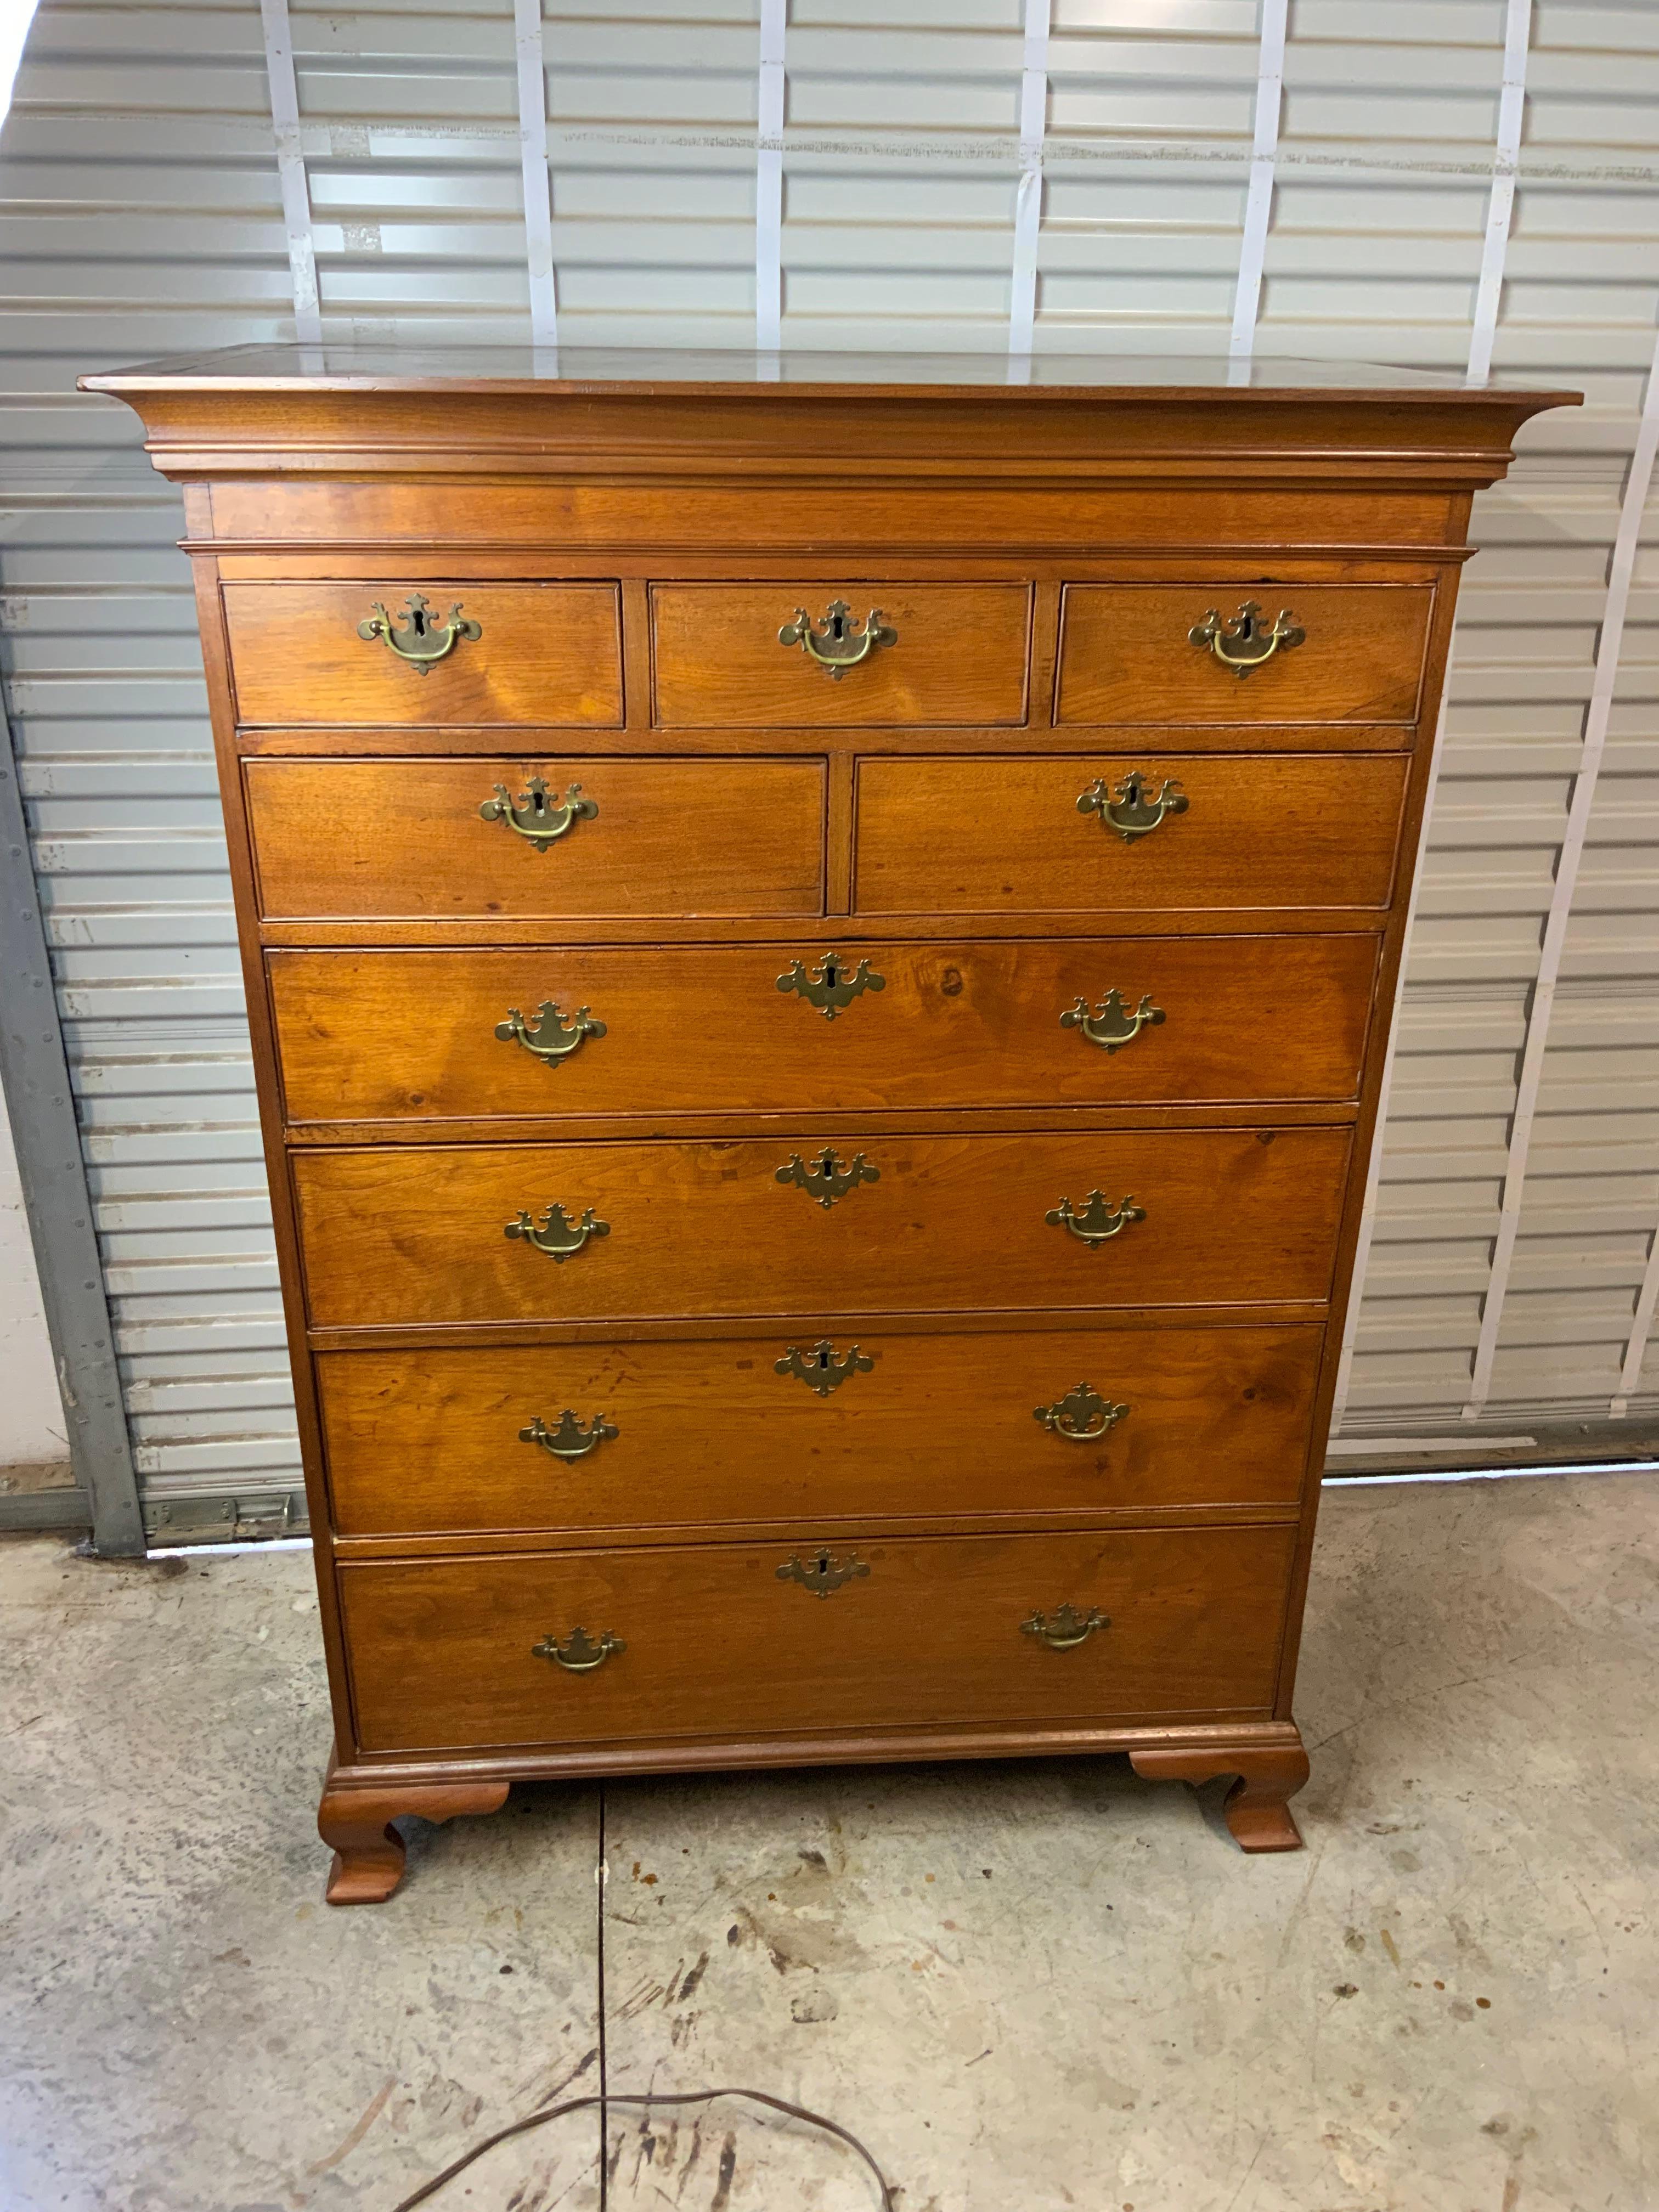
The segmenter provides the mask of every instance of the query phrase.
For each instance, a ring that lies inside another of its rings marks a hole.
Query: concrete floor
[[[380,1910],[327,1911],[313,1820],[325,1707],[308,1559],[291,1553],[119,1566],[84,1563],[47,1538],[0,1544],[0,2204],[6,2212],[384,2212],[473,2139],[543,2100],[599,2086],[601,1905],[606,2079],[612,2091],[751,2083],[830,2113],[871,2144],[909,2212],[1654,2212],[1659,2206],[1659,1552],[1650,1475],[1366,1490],[1327,1495],[1300,1697],[1315,1777],[1297,1803],[1309,1850],[1247,1861],[1218,1821],[1220,1790],[1142,1784],[1118,1760],[830,1772],[517,1791],[503,1815],[414,1832],[405,1887]],[[849,2152],[800,2128],[726,2103],[696,2118],[613,2114],[602,2193],[597,2119],[583,2113],[500,2149],[434,2200],[434,2212],[868,2212],[876,2191]]]

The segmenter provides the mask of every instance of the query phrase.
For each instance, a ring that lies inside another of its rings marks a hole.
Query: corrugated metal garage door
[[[406,340],[526,338],[745,345],[778,324],[783,345],[1199,349],[1475,366],[1583,384],[1590,406],[1539,425],[1510,484],[1482,501],[1467,595],[1343,1429],[1349,1438],[1659,1411],[1659,1374],[1638,1372],[1659,1281],[1659,781],[1652,765],[1655,610],[1650,444],[1638,453],[1659,305],[1659,10],[1547,0],[899,0],[878,9],[821,0],[537,14],[534,0],[440,8],[95,7],[47,3],[37,21],[0,152],[7,235],[0,507],[7,688],[33,816],[138,1451],[150,1498],[279,1501],[298,1477],[203,695],[174,495],[144,464],[129,415],[71,393],[82,368],[307,331]]]

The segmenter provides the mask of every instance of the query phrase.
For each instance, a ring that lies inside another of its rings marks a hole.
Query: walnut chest
[[[394,1816],[490,1811],[516,1777],[1115,1749],[1153,1777],[1237,1776],[1228,1820],[1247,1850],[1296,1845],[1287,1801],[1308,1773],[1291,1701],[1319,1472],[1471,494],[1503,473],[1517,424],[1567,394],[1480,391],[1401,374],[1182,363],[669,355],[413,359],[256,349],[87,380],[140,410],[157,468],[185,485],[313,1528],[337,1736],[320,1816],[336,1903],[385,1897],[403,1862]]]

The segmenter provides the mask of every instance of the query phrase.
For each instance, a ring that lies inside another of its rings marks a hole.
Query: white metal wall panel
[[[1535,0],[1510,233],[1488,246],[1509,0],[1291,0],[1279,125],[1255,149],[1273,190],[1256,318],[1239,283],[1263,46],[1259,0],[1050,0],[1045,50],[1023,0],[790,0],[783,36],[781,335],[785,347],[1006,347],[1022,159],[1037,191],[1031,342],[1041,350],[1133,347],[1402,362],[1463,371],[1483,267],[1499,275],[1495,370],[1584,385],[1591,404],[1534,426],[1510,482],[1480,502],[1454,661],[1441,783],[1409,967],[1369,1266],[1342,1419],[1355,1437],[1659,1409],[1659,1352],[1631,1386],[1638,1309],[1652,1312],[1659,1192],[1659,787],[1650,758],[1659,666],[1659,501],[1642,537],[1596,789],[1534,1101],[1517,1090],[1607,605],[1608,576],[1659,313],[1659,10]],[[155,1496],[285,1490],[295,1463],[202,690],[173,495],[149,471],[125,413],[71,393],[84,367],[295,332],[294,227],[328,335],[453,343],[532,335],[524,168],[546,131],[558,335],[574,343],[750,344],[769,251],[757,183],[763,0],[661,0],[587,12],[550,0],[447,0],[441,5],[93,7],[46,0],[0,149],[0,568],[5,657],[143,1467]],[[294,57],[287,224],[265,59],[268,24]],[[1508,1273],[1492,1267],[1520,1106],[1531,1138]],[[520,112],[525,26],[540,38],[544,108]],[[1048,94],[1024,109],[1021,74],[1036,50]],[[1483,1319],[1492,1353],[1485,1396],[1473,1402]]]
[[[588,11],[558,5],[544,10],[544,40],[553,177],[553,232],[562,336],[574,343],[747,346],[755,343],[755,181],[760,0],[656,0],[656,4]]]
[[[1020,0],[793,0],[787,33],[783,261],[783,341],[786,346],[990,349],[1005,345],[1011,287],[1023,33]],[[992,167],[975,155],[987,140],[1008,151]]]
[[[138,1467],[153,1497],[198,1489],[284,1492],[298,1478],[292,1413],[204,694],[178,495],[150,470],[128,424],[72,394],[73,376],[89,364],[292,332],[291,297],[257,7],[130,9],[49,6],[37,18],[0,148],[0,220],[4,234],[0,386],[0,609],[8,696],[51,938]]]
[[[1580,384],[1589,405],[1532,426],[1508,482],[1477,501],[1473,536],[1486,549],[1466,576],[1452,667],[1446,741],[1407,982],[1377,1209],[1344,1424],[1349,1435],[1455,1431],[1468,1413],[1497,1431],[1541,1419],[1605,1419],[1613,1401],[1659,1214],[1659,887],[1651,781],[1652,681],[1641,678],[1643,609],[1652,623],[1652,582],[1639,585],[1549,1028],[1512,1266],[1503,1295],[1487,1396],[1470,1399],[1543,931],[1581,754],[1614,535],[1656,336],[1656,110],[1624,96],[1650,83],[1659,25],[1651,10],[1553,6],[1534,10],[1520,172],[1493,360],[1497,373]],[[1364,85],[1366,116],[1352,152],[1377,167],[1354,186],[1318,173],[1281,182],[1261,344],[1460,366],[1480,252],[1502,55],[1501,9],[1437,4],[1429,9],[1297,9],[1286,73],[1291,152],[1314,155],[1342,82]],[[1650,1371],[1632,1411],[1659,1407],[1659,1375]],[[1485,122],[1469,108],[1484,76]],[[1316,265],[1322,231],[1330,275]]]
[[[522,341],[528,336],[529,286],[519,149],[514,28],[511,7],[497,0],[456,0],[428,7],[400,0],[394,5],[359,4],[340,13],[294,6],[289,19],[322,319],[330,335],[362,332],[416,345]]]

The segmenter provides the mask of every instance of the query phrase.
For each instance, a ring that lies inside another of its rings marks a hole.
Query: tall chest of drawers
[[[156,466],[185,485],[310,1501],[337,1737],[319,1815],[336,1903],[382,1899],[402,1871],[396,1817],[491,1811],[515,1778],[1028,1753],[1123,1751],[1149,1777],[1236,1776],[1227,1818],[1247,1850],[1295,1847],[1289,1799],[1308,1774],[1291,1696],[1322,1449],[1470,496],[1503,473],[1517,424],[1572,394],[1479,391],[1404,374],[1106,362],[624,355],[404,359],[252,349],[87,380],[140,410]]]

